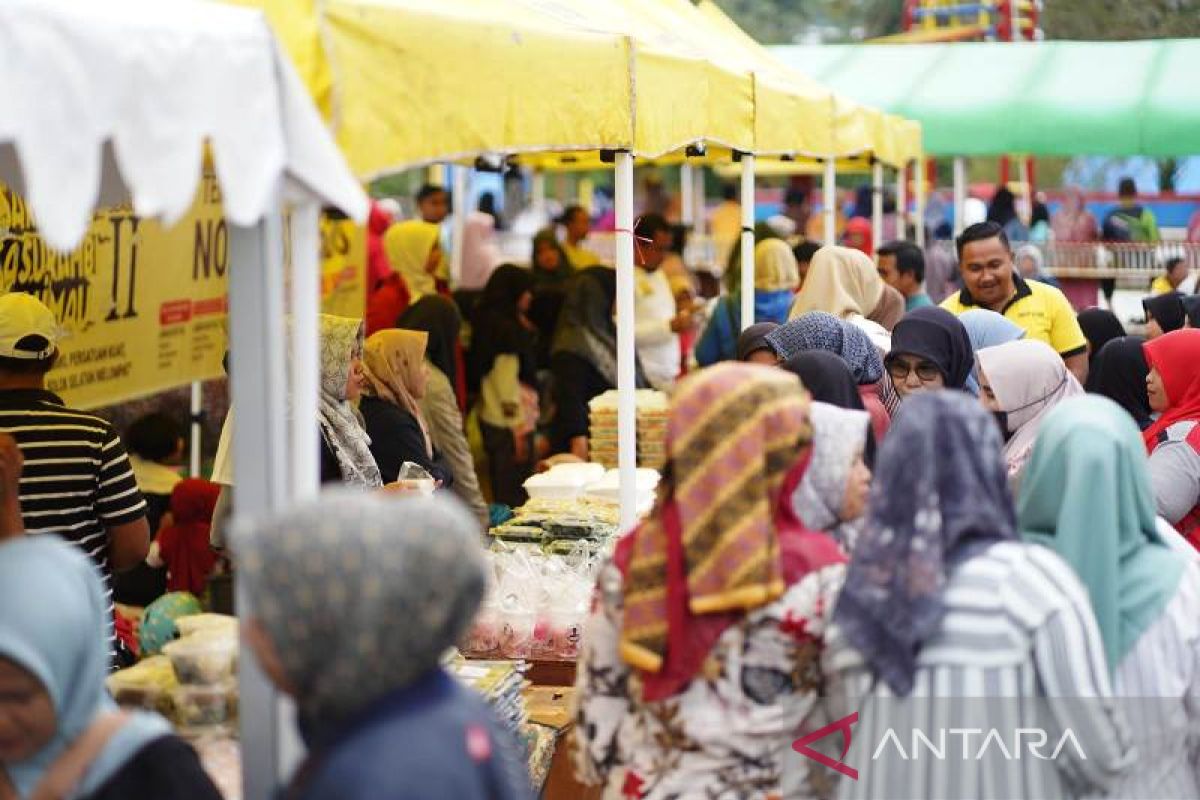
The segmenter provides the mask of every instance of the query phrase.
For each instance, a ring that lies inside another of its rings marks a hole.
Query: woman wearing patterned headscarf
[[[486,569],[474,519],[449,495],[399,499],[340,492],[270,518],[243,523],[233,534],[253,613],[247,625],[248,640],[271,681],[295,699],[308,754],[283,797],[307,800],[360,797],[384,799],[411,797],[415,786],[423,796],[485,800],[521,800],[530,796],[523,765],[514,755],[515,744],[482,699],[445,672],[438,662],[467,629],[485,591]]]
[[[783,324],[787,321],[790,307],[799,281],[798,265],[791,249],[782,239],[767,239],[758,243],[755,249],[754,322]],[[736,359],[738,334],[742,329],[740,309],[741,296],[739,291],[720,298],[715,305],[709,321],[696,345],[694,353],[698,365],[708,366],[717,362]]]
[[[1027,471],[1019,507],[1022,536],[1056,551],[1073,567],[1089,591],[1117,694],[1133,705],[1126,713],[1137,742],[1153,742],[1142,751],[1138,766],[1109,797],[1200,796],[1200,788],[1189,739],[1200,715],[1191,700],[1200,686],[1195,654],[1200,651],[1200,563],[1174,551],[1158,532],[1155,503],[1139,431],[1116,404],[1094,396],[1068,400],[1047,415]]]
[[[813,719],[836,719],[857,710],[859,731],[927,729],[931,717],[939,728],[1071,729],[1080,749],[1063,748],[1054,759],[1006,759],[993,753],[979,760],[941,758],[901,759],[889,754],[870,762],[854,783],[843,782],[841,797],[1023,797],[1036,785],[1039,796],[1068,797],[1101,793],[1132,757],[1133,743],[1113,705],[1103,646],[1086,592],[1071,568],[1049,549],[1019,541],[995,424],[977,402],[960,392],[936,391],[918,394],[903,404],[878,455],[868,511],[827,636],[825,657],[830,695]],[[797,782],[785,796],[814,796],[816,780],[825,775],[798,758]],[[1037,703],[1038,698],[1091,698],[1085,703]]]
[[[379,469],[370,450],[371,443],[354,404],[361,395],[364,383],[362,364],[364,344],[363,320],[321,314],[319,318],[320,352],[320,389],[318,415],[321,435],[320,474],[322,483],[343,483],[364,488],[376,488],[382,485]]]
[[[808,530],[797,520],[790,500],[806,471],[809,428],[806,397],[795,377],[771,367],[724,362],[684,379],[672,401],[668,434],[670,465],[658,506],[646,523],[619,541],[613,561],[599,575],[597,604],[587,627],[578,672],[576,766],[588,783],[607,785],[609,796],[633,796],[650,800],[699,796],[743,797],[778,796],[785,764],[794,758],[787,746],[804,709],[817,698],[823,608],[831,607],[845,560],[832,538]]]
[[[880,353],[867,334],[857,325],[841,320],[826,312],[810,312],[798,317],[770,332],[765,338],[783,363],[804,352],[811,350],[826,350],[839,356],[849,367],[857,382],[864,406],[871,415],[873,432],[877,440],[881,440],[887,431],[890,418],[890,407],[899,404],[889,381],[885,380],[883,364]]]

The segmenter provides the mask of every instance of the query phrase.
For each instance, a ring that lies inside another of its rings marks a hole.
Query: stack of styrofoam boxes
[[[666,460],[666,436],[669,402],[666,394],[652,390],[639,390],[636,394],[636,409],[638,452],[638,466],[660,470]],[[589,449],[591,460],[610,469],[617,467],[618,457],[617,407],[617,391],[609,391],[593,399],[590,404],[590,426]]]
[[[637,429],[638,467],[661,471],[667,460],[666,444],[669,403],[667,395],[656,391],[639,392],[637,407]]]

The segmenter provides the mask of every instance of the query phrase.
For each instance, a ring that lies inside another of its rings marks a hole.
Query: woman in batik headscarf
[[[760,797],[779,795],[785,764],[795,757],[788,747],[801,715],[818,693],[822,611],[832,604],[842,572],[843,555],[831,537],[807,530],[796,517],[790,500],[806,471],[810,433],[805,393],[794,376],[771,367],[724,362],[683,380],[672,401],[668,434],[670,460],[658,506],[644,524],[622,539],[598,579],[597,603],[587,626],[578,671],[576,757],[578,772],[589,783],[606,785],[609,795],[657,800],[699,796]]]
[[[1113,703],[1103,645],[1086,592],[1071,567],[1049,549],[1019,541],[996,425],[982,407],[965,393],[943,390],[920,393],[904,402],[877,457],[867,516],[826,636],[826,697],[802,729],[808,732],[857,711],[854,746],[846,755],[836,735],[811,744],[815,750],[834,749],[832,760],[862,765],[857,781],[842,781],[838,797],[1022,797],[1038,786],[1038,796],[1067,798],[1101,794],[1133,757],[1133,743]],[[1008,743],[1015,729],[1050,729],[1072,731],[1079,748],[1064,747],[1054,759],[1016,758],[971,747],[970,758],[898,758],[890,745],[873,759],[886,729],[909,731],[920,729],[936,741],[938,728],[1001,728]],[[782,797],[826,796],[828,771],[809,759],[796,759]],[[1038,703],[1041,698],[1083,698],[1086,702]]]
[[[445,672],[439,661],[468,628],[486,589],[486,566],[473,517],[450,495],[400,499],[340,491],[266,519],[244,522],[233,534],[253,612],[246,626],[248,640],[271,682],[294,698],[308,754],[281,797],[314,800],[354,797],[391,798],[411,795],[412,787],[420,787],[421,796],[473,800],[523,800],[530,796],[523,762],[514,755],[516,746],[482,698]]]

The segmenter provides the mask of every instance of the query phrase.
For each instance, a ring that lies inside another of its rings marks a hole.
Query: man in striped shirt
[[[56,533],[90,555],[105,580],[107,598],[112,612],[111,571],[130,569],[145,558],[150,542],[144,504],[123,446],[112,426],[103,419],[67,408],[61,399],[45,389],[45,379],[57,356],[58,325],[50,309],[29,294],[11,293],[0,296],[0,431],[15,438],[25,462],[20,484],[20,507],[27,534]],[[110,632],[112,651],[116,654],[115,636]]]

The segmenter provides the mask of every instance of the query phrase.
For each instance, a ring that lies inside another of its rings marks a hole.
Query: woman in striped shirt
[[[1173,551],[1156,530],[1155,505],[1143,444],[1135,423],[1118,405],[1102,397],[1070,399],[1047,415],[1027,471],[1020,502],[1020,522],[1024,538],[1053,548],[1074,568],[1089,591],[1119,703],[1131,725],[1139,751],[1138,767],[1112,792],[1112,796],[1126,798],[1199,797],[1200,790],[1191,734],[1200,724],[1200,566],[1192,554]]]
[[[914,396],[902,406],[878,455],[868,514],[824,643],[825,699],[793,748],[801,752],[831,748],[825,760],[797,757],[785,797],[822,796],[900,798],[1062,798],[1106,790],[1131,759],[1132,746],[1123,722],[1113,707],[1102,642],[1083,587],[1060,557],[1043,547],[1018,541],[996,424],[979,405],[960,392],[937,391]],[[831,722],[854,735],[841,759],[841,740],[821,728]],[[827,767],[841,762],[843,776]]]

